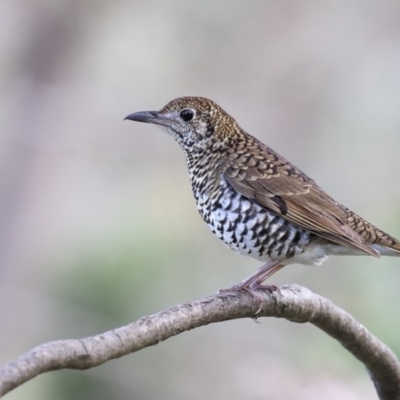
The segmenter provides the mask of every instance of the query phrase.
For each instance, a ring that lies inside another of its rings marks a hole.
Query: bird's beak
[[[130,114],[126,117],[125,116],[124,120],[129,120],[141,122],[150,123],[161,125],[170,125],[171,121],[171,120],[160,113],[155,111],[140,111],[142,112],[138,112]]]

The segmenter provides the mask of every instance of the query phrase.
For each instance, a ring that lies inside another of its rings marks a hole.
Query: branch
[[[265,300],[262,311],[256,315],[260,303],[247,293],[236,292],[212,296],[197,301],[181,304],[164,310],[156,314],[144,317],[128,325],[95,336],[74,340],[61,340],[47,343],[36,347],[0,369],[0,397],[27,381],[42,373],[65,368],[76,369],[88,369],[117,358],[156,344],[182,332],[212,323],[241,318],[272,317],[285,318],[290,321],[300,323],[310,322],[337,340],[350,352],[366,366],[381,400],[393,400],[400,399],[400,363],[391,350],[370,333],[350,315],[326,299],[313,293],[307,289],[296,285],[287,285],[272,293],[259,291]]]

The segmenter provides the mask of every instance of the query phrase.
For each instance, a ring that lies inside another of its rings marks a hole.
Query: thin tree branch
[[[61,340],[47,343],[36,347],[0,369],[0,397],[27,381],[44,372],[66,368],[75,369],[88,369],[99,365],[109,360],[117,358],[156,344],[178,334],[207,324],[240,318],[271,317],[285,318],[290,321],[300,323],[310,322],[337,340],[350,352],[365,365],[369,372],[380,400],[400,400],[400,363],[392,351],[369,332],[349,314],[336,306],[327,299],[313,293],[307,289],[296,285],[287,285],[272,293],[259,291],[265,300],[262,311],[256,316],[260,303],[247,293],[230,293],[208,297],[197,301],[181,304],[164,310],[156,314],[144,317],[128,325],[95,336],[74,340]]]

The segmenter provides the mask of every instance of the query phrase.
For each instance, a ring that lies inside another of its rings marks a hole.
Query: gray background
[[[156,128],[122,121],[132,111],[158,109],[176,96],[201,95],[215,100],[239,121],[242,127],[299,166],[335,198],[388,232],[400,237],[400,195],[399,172],[400,126],[400,3],[396,1],[294,1],[286,0],[256,1],[218,0],[207,2],[170,1],[32,0],[2,0],[0,4],[0,271],[0,363],[7,362],[33,346],[51,340],[92,335],[116,327],[179,302],[199,298],[236,283],[260,266],[257,261],[234,254],[215,239],[198,216],[189,186],[183,154],[170,137]],[[368,400],[377,398],[364,368],[331,339],[313,327],[269,319],[259,324],[246,320],[211,325],[176,337],[162,344],[86,372],[60,371],[41,376],[10,394],[8,400],[33,399],[171,399]],[[333,258],[321,267],[289,266],[272,278],[271,283],[297,283],[327,297],[350,312],[396,352],[400,353],[399,327],[400,277],[399,259]]]

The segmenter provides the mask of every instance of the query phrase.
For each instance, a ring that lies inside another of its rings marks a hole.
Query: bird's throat
[[[192,190],[198,204],[202,208],[210,209],[218,200],[221,195],[223,183],[221,174],[219,172],[217,154],[206,154],[208,155],[196,154],[197,155],[190,154],[186,154],[186,159]]]

